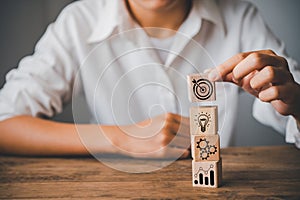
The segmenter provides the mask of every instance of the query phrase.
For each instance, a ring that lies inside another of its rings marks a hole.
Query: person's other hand
[[[190,156],[190,145],[189,122],[189,118],[183,117],[177,114],[167,113],[155,117],[151,119],[146,120],[139,123],[126,126],[119,126],[118,128],[120,131],[122,136],[117,138],[114,143],[120,150],[119,154],[120,153],[129,156],[133,157],[146,158],[186,158]]]
[[[299,124],[300,120],[300,85],[296,83],[289,69],[286,59],[277,55],[271,50],[262,50],[251,52],[241,53],[234,56],[229,59],[209,72],[208,76],[210,80],[215,81],[221,80],[234,83],[241,87],[246,91],[260,99],[262,101],[271,103],[274,108],[282,115],[290,115],[294,116]]]

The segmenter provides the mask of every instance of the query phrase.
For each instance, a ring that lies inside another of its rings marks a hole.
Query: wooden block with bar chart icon
[[[220,159],[219,161],[215,161],[199,162],[192,161],[192,170],[193,182],[193,186],[198,187],[207,187],[216,188],[220,186],[221,185],[222,175],[222,160]]]
[[[192,74],[187,76],[188,82],[188,90],[189,98],[191,102],[195,102],[212,101],[216,100],[215,86],[215,82],[208,81],[207,74]]]
[[[219,161],[220,157],[220,144],[219,135],[198,135],[192,137],[191,142],[192,156],[194,159],[194,161],[198,162],[215,161]]]
[[[190,110],[190,123],[191,135],[210,134],[217,134],[218,129],[218,125],[217,114],[218,116],[217,106],[203,106],[199,107],[191,107]]]

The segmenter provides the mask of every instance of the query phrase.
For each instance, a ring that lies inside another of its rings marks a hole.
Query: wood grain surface
[[[0,199],[47,199],[51,198],[66,199],[74,198],[77,199],[208,199],[300,199],[300,151],[293,146],[272,146],[268,147],[238,147],[222,149],[221,154],[223,161],[223,185],[219,188],[196,188],[192,187],[192,174],[191,160],[179,160],[160,170],[148,173],[133,174],[122,172],[109,168],[93,158],[37,158],[0,156]],[[119,161],[114,158],[112,162]],[[129,158],[128,163],[133,162]],[[156,161],[158,164],[164,161]],[[144,160],[143,163],[148,162]]]

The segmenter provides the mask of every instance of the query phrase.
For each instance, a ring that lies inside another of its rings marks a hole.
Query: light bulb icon
[[[200,127],[201,132],[204,132],[202,133],[206,132],[206,130],[209,125],[210,119],[210,115],[207,113],[198,113],[200,114],[196,115],[196,119],[195,120],[198,126],[199,127]]]

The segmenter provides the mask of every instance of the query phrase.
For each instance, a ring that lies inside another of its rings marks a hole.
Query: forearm
[[[18,116],[0,122],[0,153],[3,154],[30,155],[39,155],[43,156],[52,155],[88,155],[89,152],[85,146],[88,146],[88,149],[94,152],[105,153],[115,153],[115,149],[109,140],[104,136],[103,131],[108,133],[116,131],[115,127],[106,126],[100,127],[97,125],[80,125],[60,123],[27,116]],[[80,129],[80,134],[76,131]]]

